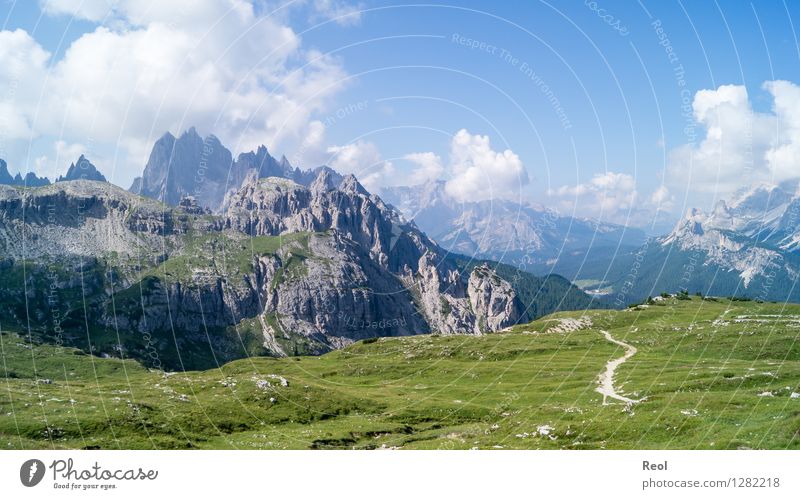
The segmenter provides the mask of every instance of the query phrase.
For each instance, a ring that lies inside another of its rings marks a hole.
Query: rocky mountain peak
[[[157,142],[163,141],[171,144],[172,143],[176,140],[176,138],[170,131],[166,131],[156,142],[159,143]]]
[[[463,202],[456,200],[447,194],[444,181],[434,180],[414,186],[398,186],[381,189],[381,197],[399,210],[445,249],[458,253],[524,266],[529,269],[534,265],[544,265],[547,273],[553,270],[552,262],[575,258],[580,263],[587,248],[597,251],[605,248],[634,247],[644,243],[645,237],[643,231],[633,228],[558,215],[554,211],[524,203],[501,200]]]
[[[193,126],[180,135],[177,139],[170,133],[165,133],[154,145],[140,181],[135,181],[131,190],[145,196],[159,200],[175,207],[186,196],[193,196],[201,206],[215,210],[219,207],[227,190],[231,187],[228,177],[232,166],[232,156],[215,135],[209,135],[204,140]],[[238,188],[239,182],[232,186]]]
[[[358,181],[354,174],[346,174],[342,180],[341,184],[339,185],[339,189],[344,192],[351,194],[370,195]]]
[[[183,139],[188,137],[192,140],[202,140],[202,138],[194,126],[190,126],[187,130],[184,131],[180,138]],[[213,136],[208,136],[211,137]]]
[[[84,180],[106,182],[107,180],[87,158],[82,154],[76,162],[71,164],[65,176],[61,176],[55,181],[58,182]]]
[[[336,189],[335,181],[333,175],[329,169],[320,169],[316,179],[314,181],[310,186],[310,190],[315,194],[319,194]]]

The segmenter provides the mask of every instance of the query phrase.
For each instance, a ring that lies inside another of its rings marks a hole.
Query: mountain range
[[[616,296],[627,304],[663,292],[687,291],[716,296],[734,296],[767,301],[800,301],[800,290],[796,285],[800,270],[800,257],[798,253],[800,205],[796,182],[787,182],[779,185],[759,184],[738,192],[728,200],[719,200],[712,211],[708,213],[696,208],[690,209],[669,234],[652,238],[637,248],[618,253],[613,259],[600,258],[581,268],[561,269],[564,276]]]
[[[24,177],[19,173],[14,176],[10,175],[6,161],[0,158],[0,185],[10,185],[36,187],[50,184],[50,180],[47,177],[39,178],[35,173],[31,172],[27,173]]]
[[[167,133],[155,143],[143,173],[127,191],[111,184],[83,155],[54,184],[33,174],[10,176],[6,163],[0,159],[0,321],[26,328],[44,339],[106,355],[130,356],[173,369],[201,368],[253,354],[275,355],[320,354],[368,337],[426,334],[478,334],[499,330],[558,310],[624,306],[660,293],[682,291],[776,301],[800,301],[795,285],[800,272],[798,217],[800,210],[797,182],[755,186],[717,204],[710,213],[691,209],[669,234],[647,239],[641,230],[565,216],[535,205],[502,200],[458,203],[446,194],[443,182],[383,189],[380,196],[368,192],[353,175],[342,175],[325,166],[303,171],[271,156],[265,146],[234,157],[213,134],[202,139],[193,127],[177,137]]]
[[[668,234],[649,238],[639,229],[558,215],[555,211],[523,203],[504,200],[474,202],[458,202],[448,196],[441,180],[412,187],[392,187],[384,189],[382,196],[415,222],[434,240],[450,251],[504,262],[537,274],[561,274],[595,296],[604,296],[622,306],[665,292],[689,291],[721,296],[733,296],[773,301],[800,301],[796,281],[800,273],[800,199],[797,180],[777,185],[761,184],[740,191],[728,200],[720,200],[709,214],[697,209],[690,209]]]
[[[219,210],[226,195],[239,189],[246,178],[253,172],[259,177],[283,177],[307,186],[316,179],[319,169],[306,171],[292,167],[284,155],[278,160],[271,156],[265,146],[258,147],[256,151],[242,153],[234,160],[231,152],[213,135],[202,138],[193,126],[177,138],[168,132],[156,141],[144,169],[143,175],[135,179],[129,191],[161,201],[174,207],[185,197],[193,197],[200,206],[215,212]],[[339,182],[342,176],[335,174]]]
[[[104,180],[84,156],[58,182],[34,188],[0,184],[0,322],[25,329],[43,341],[79,347],[99,355],[134,357],[152,366],[173,369],[206,368],[249,355],[320,354],[366,338],[436,332],[442,334],[479,334],[502,329],[556,310],[601,306],[565,279],[555,276],[542,278],[493,262],[457,258],[436,244],[402,214],[365,189],[353,175],[343,176],[326,167],[303,171],[291,168],[285,160],[274,161],[263,147],[232,160],[213,136],[202,140],[192,128],[178,139],[166,134],[155,145],[143,175],[133,186],[146,195],[123,190]],[[199,159],[204,162],[204,189],[191,190],[195,177],[182,171]]]

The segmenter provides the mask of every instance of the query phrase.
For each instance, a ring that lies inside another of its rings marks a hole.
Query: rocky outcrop
[[[360,339],[378,336],[406,336],[428,331],[428,327],[424,319],[418,312],[411,294],[400,281],[365,257],[357,245],[337,232],[325,235],[317,235],[309,237],[307,253],[289,248],[280,257],[278,273],[265,297],[265,313],[273,318],[279,336],[289,340],[289,334],[300,334],[307,339],[307,352],[319,353],[344,346]]]
[[[400,237],[412,228],[398,214],[391,210],[378,198],[370,195],[352,175],[345,177],[337,188],[331,171],[323,169],[309,188],[288,179],[277,177],[252,179],[226,201],[225,214],[226,226],[254,236],[269,235],[306,231],[321,232],[333,229],[340,231],[369,252],[381,265],[387,266],[392,252]]]
[[[469,300],[473,311],[480,321],[484,321],[484,329],[492,331],[496,331],[513,325],[520,321],[520,306],[515,292],[510,284],[501,279],[487,264],[474,268],[469,278],[468,289]]]
[[[163,253],[165,245],[174,246],[179,245],[178,236],[187,232],[195,225],[202,230],[214,230],[214,224],[195,219],[182,211],[171,209],[158,202],[131,194],[109,183],[76,180],[58,183],[35,189],[25,189],[0,186],[0,252],[16,259],[95,257],[113,254],[120,256],[149,258],[154,255]]]

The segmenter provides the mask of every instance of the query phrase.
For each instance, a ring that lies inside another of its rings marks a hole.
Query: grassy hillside
[[[423,336],[362,342],[321,357],[249,358],[203,372],[165,373],[145,369],[137,362],[88,356],[76,350],[35,343],[11,331],[0,334],[2,389],[0,393],[0,444],[5,448],[375,448],[381,447],[467,449],[472,448],[689,448],[712,449],[761,448],[800,448],[800,306],[672,298],[654,305],[621,311],[560,312],[508,332],[481,336]],[[595,390],[608,361],[624,356],[624,347],[607,340],[601,330],[638,351],[619,367],[613,380],[618,393],[641,402],[630,405],[611,399],[603,406],[603,396]]]

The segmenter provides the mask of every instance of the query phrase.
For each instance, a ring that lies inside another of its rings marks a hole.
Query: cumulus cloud
[[[208,133],[213,132],[237,151],[251,149],[264,142],[273,150],[291,150],[301,143],[315,113],[325,109],[333,96],[342,88],[346,73],[337,59],[303,47],[298,34],[275,18],[256,13],[253,4],[243,0],[197,1],[123,0],[52,0],[42,4],[43,11],[51,15],[67,15],[102,24],[76,39],[57,61],[25,31],[0,31],[0,84],[8,88],[17,79],[17,92],[4,92],[0,107],[7,139],[49,134],[64,141],[115,145],[128,153],[129,178],[140,171],[153,140],[167,130],[178,133],[192,125]]]
[[[406,155],[402,158],[415,164],[416,168],[412,172],[409,179],[410,185],[416,185],[439,179],[443,174],[445,170],[440,157],[432,152],[426,152],[422,153],[414,153]]]
[[[312,0],[313,13],[312,20],[332,20],[338,24],[345,26],[358,25],[361,20],[361,11],[362,7],[359,3],[355,5],[348,2],[337,0]]]
[[[460,202],[496,199],[519,199],[521,187],[529,182],[527,172],[520,158],[510,148],[500,152],[493,150],[488,136],[471,134],[465,129],[461,129],[451,138],[448,161],[446,165],[439,155],[432,152],[417,152],[404,155],[402,159],[413,164],[411,172],[403,172],[402,179],[391,162],[384,161],[374,144],[366,142],[358,142],[349,146],[328,148],[328,152],[338,155],[331,166],[350,172],[357,173],[348,162],[358,165],[357,169],[365,171],[366,167],[387,164],[387,168],[378,169],[369,177],[373,189],[398,184],[417,185],[436,180],[446,179],[445,190],[448,195]],[[359,153],[359,160],[354,159],[356,149]]]
[[[115,0],[40,0],[39,4],[44,13],[50,15],[64,15],[80,19],[96,22],[103,20],[113,12],[115,4],[120,3]]]
[[[674,205],[674,196],[670,192],[667,186],[661,185],[651,195],[649,200],[650,204],[663,211],[670,211]]]
[[[763,84],[763,89],[770,94],[773,104],[770,112],[758,112],[753,109],[746,87],[739,85],[724,85],[714,90],[701,90],[696,93],[693,102],[694,119],[706,132],[705,137],[697,144],[685,144],[670,151],[668,169],[668,181],[673,185],[689,190],[716,193],[723,195],[731,193],[744,185],[761,182],[779,182],[800,176],[797,166],[800,156],[800,87],[789,81],[770,81]]]
[[[9,140],[30,138],[33,132],[33,118],[41,95],[46,74],[46,65],[50,55],[24,30],[18,29],[14,31],[0,31],[0,65],[3,69],[0,73],[0,133],[4,139]]]
[[[610,171],[596,174],[587,182],[574,185],[567,185],[549,190],[547,194],[558,207],[565,212],[575,213],[581,216],[624,225],[642,226],[651,223],[660,212],[670,211],[673,199],[667,187],[662,185],[649,196],[643,196],[637,188],[636,180],[632,175]]]
[[[360,140],[343,146],[330,146],[327,151],[330,155],[328,165],[341,173],[351,173],[355,175],[366,189],[372,192],[378,192],[381,186],[387,185],[395,175],[394,165],[389,161],[385,161],[374,143]]]
[[[450,154],[452,177],[445,186],[446,192],[455,199],[461,201],[477,201],[509,197],[517,197],[522,186],[528,183],[527,171],[519,157],[509,149],[499,152],[493,150],[488,136],[470,134],[467,130],[463,129],[458,131],[451,141]]]

